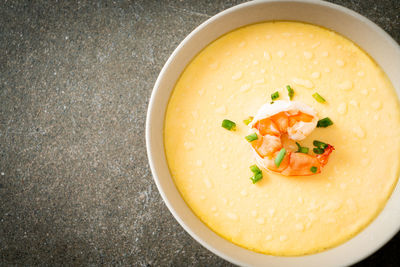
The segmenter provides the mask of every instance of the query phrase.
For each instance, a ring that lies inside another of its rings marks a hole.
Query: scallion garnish
[[[225,119],[222,121],[222,125],[221,126],[226,129],[229,130],[230,130],[234,131],[236,128],[236,123],[227,119]]]
[[[257,165],[252,165],[251,167],[250,165],[250,169],[254,174],[261,173],[262,172]]]
[[[318,148],[325,149],[328,145],[326,143],[316,140],[314,140],[313,143],[313,145],[317,147]]]
[[[273,101],[279,98],[279,92],[277,91],[275,92],[272,94],[271,93],[271,98]]]
[[[292,89],[290,85],[287,85],[286,87],[288,91],[289,98],[291,101],[294,95],[294,90]]]
[[[326,101],[322,96],[317,93],[315,93],[312,95],[314,98],[315,99],[319,102],[322,103],[326,102]]]
[[[255,174],[250,178],[252,180],[253,184],[254,184],[263,178],[262,172],[258,167],[257,165],[254,165],[250,166],[250,170]]]
[[[297,141],[296,144],[298,146],[298,150],[295,152],[300,153],[308,154],[309,150],[309,148],[305,147],[301,147],[301,146]]]
[[[324,153],[324,149],[320,148],[313,148],[313,152],[316,154],[323,154]]]
[[[244,138],[249,142],[250,142],[254,141],[258,139],[258,137],[256,133],[253,133],[249,135]]]
[[[321,127],[325,128],[333,124],[333,123],[329,117],[326,117],[326,118],[319,120],[317,124],[317,127]]]
[[[243,120],[243,123],[247,125],[251,123],[250,122],[254,119],[252,116],[248,117],[247,119]]]
[[[316,173],[318,169],[316,168],[318,167],[312,166],[310,169],[311,172]]]
[[[284,158],[286,154],[286,152],[285,148],[282,148],[275,159],[275,161],[274,162],[276,167],[279,167]]]
[[[250,178],[253,184],[254,184],[261,180],[263,177],[262,173],[261,172],[256,174]]]

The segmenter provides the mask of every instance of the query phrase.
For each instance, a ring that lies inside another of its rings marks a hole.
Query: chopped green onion
[[[257,183],[259,181],[263,178],[262,172],[256,174],[250,178],[253,184]]]
[[[225,119],[222,121],[222,125],[221,126],[226,129],[229,130],[235,130],[236,128],[236,123],[232,121]]]
[[[328,146],[326,143],[316,140],[314,140],[313,143],[313,145],[317,147],[317,148],[324,149]]]
[[[297,142],[296,141],[297,148],[298,146],[298,151],[297,152],[302,148],[300,144]]]
[[[258,137],[256,133],[253,133],[249,135],[244,138],[249,142],[250,142],[254,141],[258,139]]]
[[[296,144],[298,147],[298,151],[295,152],[300,153],[308,154],[309,150],[309,148],[305,147],[301,147],[301,146],[297,141]]]
[[[275,159],[275,161],[274,162],[276,167],[279,167],[284,158],[286,154],[286,152],[285,148],[282,148]]]
[[[323,154],[324,153],[324,149],[320,148],[313,148],[313,152],[316,154]]]
[[[271,95],[271,99],[274,100],[278,99],[279,97],[279,92],[277,91],[272,94]]]
[[[309,148],[305,147],[301,147],[297,152],[301,153],[308,154],[309,150]]]
[[[317,93],[315,93],[312,95],[314,98],[315,99],[319,102],[321,103],[325,103],[326,101],[322,96]]]
[[[255,118],[251,116],[247,118],[248,119],[243,120],[243,123],[247,125],[251,123],[250,122]]]
[[[250,178],[252,180],[253,184],[254,184],[263,178],[262,172],[258,167],[257,165],[254,165],[250,166],[250,170],[255,174]]]
[[[257,165],[252,165],[251,167],[250,165],[250,170],[255,174],[259,173],[263,173],[262,172]]]
[[[290,85],[287,85],[286,87],[288,91],[289,98],[291,101],[294,95],[294,90],[292,89]]]
[[[321,127],[325,128],[333,124],[333,123],[329,117],[326,117],[326,118],[319,120],[317,124],[317,127]]]
[[[318,167],[312,166],[310,169],[311,172],[316,173],[318,169],[316,168]]]

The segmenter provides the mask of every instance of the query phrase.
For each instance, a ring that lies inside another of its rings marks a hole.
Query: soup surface
[[[293,22],[266,22],[241,28],[222,36],[202,50],[186,68],[179,79],[171,96],[166,113],[164,134],[165,150],[171,174],[182,196],[193,211],[208,227],[221,236],[240,246],[266,254],[291,256],[315,253],[337,245],[351,238],[369,224],[381,210],[390,196],[399,174],[400,142],[400,113],[397,97],[391,84],[383,72],[369,56],[352,42],[332,31],[308,24]],[[263,104],[270,101],[272,92],[279,91],[281,100],[289,100],[285,85],[291,85],[295,92],[293,100],[305,103],[316,110],[319,118],[330,117],[334,124],[326,128],[316,128],[301,144],[312,149],[312,140],[320,140],[333,145],[335,150],[320,174],[309,176],[285,176],[263,169],[263,179],[254,185],[249,178],[253,175],[248,167],[256,163],[251,147],[245,138],[250,129],[242,121],[250,116],[254,116]],[[236,131],[228,131],[220,126],[224,118],[236,122]],[[312,96],[316,91],[327,100],[320,104]]]

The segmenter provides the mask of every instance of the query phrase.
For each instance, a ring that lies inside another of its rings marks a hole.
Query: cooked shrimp
[[[277,101],[263,105],[253,120],[249,125],[254,132],[256,132],[258,139],[250,142],[255,152],[257,162],[260,166],[283,175],[290,176],[302,176],[320,173],[322,168],[328,161],[329,156],[335,148],[330,145],[326,145],[322,154],[314,155],[294,152],[285,147],[286,153],[278,165],[275,160],[281,150],[284,146],[282,138],[286,134],[290,140],[299,141],[305,139],[316,127],[318,120],[316,113],[312,108],[300,102],[288,101]]]

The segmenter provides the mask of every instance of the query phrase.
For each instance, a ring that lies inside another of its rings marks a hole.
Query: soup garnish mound
[[[315,148],[313,149],[314,155],[308,154],[309,150],[307,147],[303,147],[297,142],[306,138],[317,126],[320,122],[314,109],[300,102],[277,100],[279,101],[273,101],[279,98],[279,93],[276,92],[271,95],[272,102],[264,104],[259,110],[256,116],[248,124],[251,129],[251,133],[244,138],[251,143],[255,156],[258,165],[266,169],[288,176],[300,176],[313,175],[321,172],[321,168],[327,164],[329,156],[334,150],[333,146],[317,140],[314,141]],[[298,151],[291,151],[284,142],[285,135],[298,146]],[[261,171],[254,172],[251,166],[254,176],[250,178],[254,183],[262,179],[262,175]],[[289,88],[289,99],[293,98],[294,90],[289,86],[286,87]],[[223,122],[222,126],[228,130],[232,130],[232,128],[226,128]],[[318,94],[318,100],[322,97]]]

